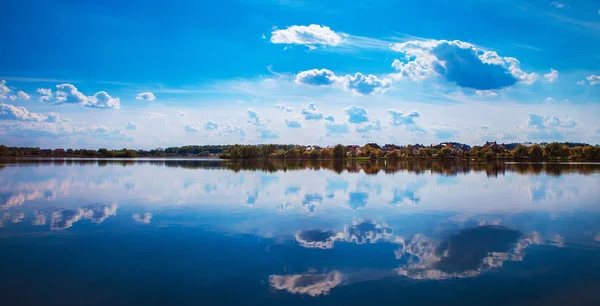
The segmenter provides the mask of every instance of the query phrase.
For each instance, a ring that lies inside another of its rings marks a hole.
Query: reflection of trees
[[[107,159],[103,160],[77,159],[24,159],[22,160],[11,160],[10,163],[26,164],[39,166],[52,165],[90,165],[103,166],[114,165],[129,166],[137,164],[146,164],[176,168],[195,169],[225,169],[237,172],[242,171],[260,171],[267,172],[309,170],[329,170],[339,173],[346,171],[350,173],[362,172],[369,175],[377,174],[382,171],[386,173],[407,172],[419,174],[427,172],[450,176],[475,172],[485,172],[487,176],[496,176],[503,175],[507,172],[514,172],[533,175],[544,173],[557,176],[566,173],[592,174],[600,172],[600,164],[584,163],[505,163],[500,161],[490,162],[480,162],[460,160],[449,160],[445,161],[433,160],[274,160],[197,160],[190,159],[134,160],[130,159],[124,160]]]

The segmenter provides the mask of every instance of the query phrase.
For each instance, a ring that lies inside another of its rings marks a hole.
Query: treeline
[[[8,147],[0,144],[0,156],[9,157],[63,157],[118,158],[153,157],[217,157],[225,159],[326,159],[340,160],[345,159],[429,159],[508,160],[524,160],[581,161],[593,161],[600,160],[600,147],[577,143],[565,143],[519,144],[499,145],[494,142],[479,146],[471,147],[454,143],[446,143],[437,145],[423,146],[418,144],[405,146],[386,145],[382,148],[374,144],[346,146],[339,144],[334,147],[321,148],[316,146],[282,145],[269,144],[261,145],[218,145],[196,146],[170,147],[165,149],[141,150],[122,149],[116,150],[100,149],[96,150],[80,149],[45,149],[26,147]]]
[[[465,159],[488,160],[502,159],[525,160],[600,160],[600,146],[583,145],[573,146],[573,143],[560,143],[554,142],[550,143],[528,145],[518,144],[512,149],[507,149],[502,146],[495,145],[489,146],[475,146],[467,150],[457,149],[447,146],[433,146],[425,147],[420,145],[401,147],[389,150],[383,150],[379,148],[374,148],[368,144],[362,147],[338,145],[332,148],[323,148],[298,146],[278,147],[274,145],[235,145],[228,148],[220,157],[227,159],[249,159],[260,158],[283,159],[343,159],[347,158],[356,159],[406,159],[410,158],[425,159]]]

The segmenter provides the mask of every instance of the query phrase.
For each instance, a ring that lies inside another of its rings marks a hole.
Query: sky
[[[0,143],[12,146],[37,146],[47,148],[126,148],[145,149],[185,145],[218,144],[363,144],[368,142],[404,144],[455,141],[475,145],[489,141],[510,142],[577,141],[600,144],[600,2],[579,0],[559,1],[477,0],[453,1],[334,1],[250,0],[190,1],[11,0],[2,2],[0,49]]]

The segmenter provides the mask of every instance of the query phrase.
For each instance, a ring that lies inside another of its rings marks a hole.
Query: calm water
[[[269,163],[174,160],[160,161],[5,161],[0,166],[0,294],[1,305],[337,305],[600,305],[600,164],[491,164],[383,162],[321,162]]]

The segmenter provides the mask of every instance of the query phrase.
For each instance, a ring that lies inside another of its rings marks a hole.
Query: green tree
[[[523,159],[528,157],[528,152],[527,147],[521,144],[518,144],[515,148],[513,152],[513,156],[516,158],[521,159]]]
[[[345,148],[342,144],[338,144],[332,149],[331,153],[331,157],[334,159],[344,159],[345,157]]]
[[[546,145],[545,144],[544,151],[544,155],[549,158],[552,159],[556,159],[562,156],[562,147],[559,143],[553,142]]]
[[[309,155],[311,159],[317,159],[321,158],[321,150],[317,149],[313,149],[313,151],[312,149]]]
[[[452,154],[452,149],[448,147],[443,147],[441,150],[441,154],[442,158],[449,158]]]
[[[536,144],[533,144],[529,149],[529,157],[533,159],[541,159],[543,156],[543,150],[540,145]]]

